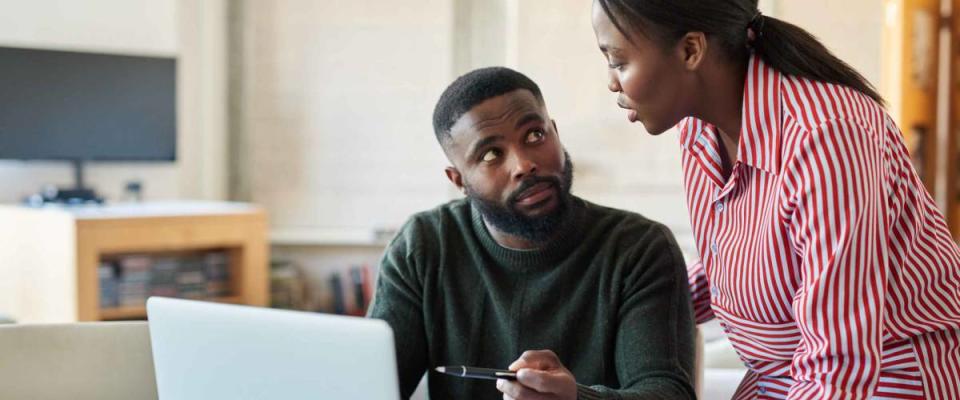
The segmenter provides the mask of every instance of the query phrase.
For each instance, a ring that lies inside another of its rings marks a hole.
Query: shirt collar
[[[778,173],[780,168],[781,106],[781,73],[764,63],[760,57],[752,55],[748,63],[747,74],[744,85],[740,142],[738,146],[738,162],[772,173]],[[681,146],[688,152],[696,153],[702,150],[704,146],[697,146],[698,141],[703,143],[702,138],[706,130],[716,131],[713,126],[693,117],[688,117],[681,121],[679,125]]]

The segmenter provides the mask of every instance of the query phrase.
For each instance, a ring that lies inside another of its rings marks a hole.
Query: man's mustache
[[[524,180],[518,188],[514,191],[511,194],[508,198],[508,204],[513,205],[518,201],[518,197],[525,191],[538,184],[543,183],[550,183],[555,189],[559,191],[562,185],[560,179],[556,177],[546,176],[534,176]]]

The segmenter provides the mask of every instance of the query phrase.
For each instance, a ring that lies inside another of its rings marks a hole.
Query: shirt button
[[[718,247],[716,243],[712,243],[710,246],[710,248],[713,253],[717,253],[718,251]]]
[[[724,210],[724,203],[720,202],[722,203],[717,204],[716,208],[717,212],[723,212]]]
[[[758,390],[759,393],[761,394],[765,394],[766,392],[766,391],[765,387],[761,386],[760,386]]]
[[[719,289],[715,287],[711,287],[711,293],[714,297],[718,297],[719,295]]]

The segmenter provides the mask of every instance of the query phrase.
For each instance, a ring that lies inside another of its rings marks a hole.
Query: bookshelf
[[[949,93],[948,99],[949,105],[948,135],[946,143],[946,160],[945,164],[946,172],[946,215],[955,240],[960,241],[960,0],[950,0],[952,13],[949,20],[950,37],[949,70],[950,78],[948,87]]]
[[[914,165],[930,192],[935,193],[937,174],[937,109],[939,82],[940,28],[940,0],[884,0],[886,19],[883,34],[884,49],[881,91],[888,103],[887,108],[903,133],[905,142],[912,156]]]
[[[0,285],[0,310],[22,322],[61,322],[142,319],[147,316],[144,305],[130,305],[101,307],[98,269],[104,260],[133,254],[147,256],[219,251],[226,253],[229,295],[206,298],[202,300],[261,306],[269,305],[267,221],[265,213],[258,207],[239,203],[198,202],[174,202],[68,208],[54,207],[36,209],[17,206],[0,206]]]
[[[883,35],[883,66],[881,88],[891,114],[901,129],[917,170],[926,187],[938,201],[955,239],[960,240],[960,157],[960,58],[960,0],[925,0],[884,0],[885,20]],[[944,17],[942,5],[951,2],[951,14]],[[948,44],[941,45],[941,40],[949,40]]]
[[[113,307],[100,310],[100,320],[106,321],[117,320],[143,319],[146,315],[145,307],[135,306],[133,307]],[[242,296],[227,296],[225,297],[218,297],[207,299],[207,301],[234,304],[244,304]]]

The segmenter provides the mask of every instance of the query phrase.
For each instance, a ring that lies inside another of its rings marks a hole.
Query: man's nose
[[[514,161],[513,176],[514,180],[524,180],[527,176],[536,174],[538,167],[536,163],[528,157],[527,157],[522,154],[517,154]]]

